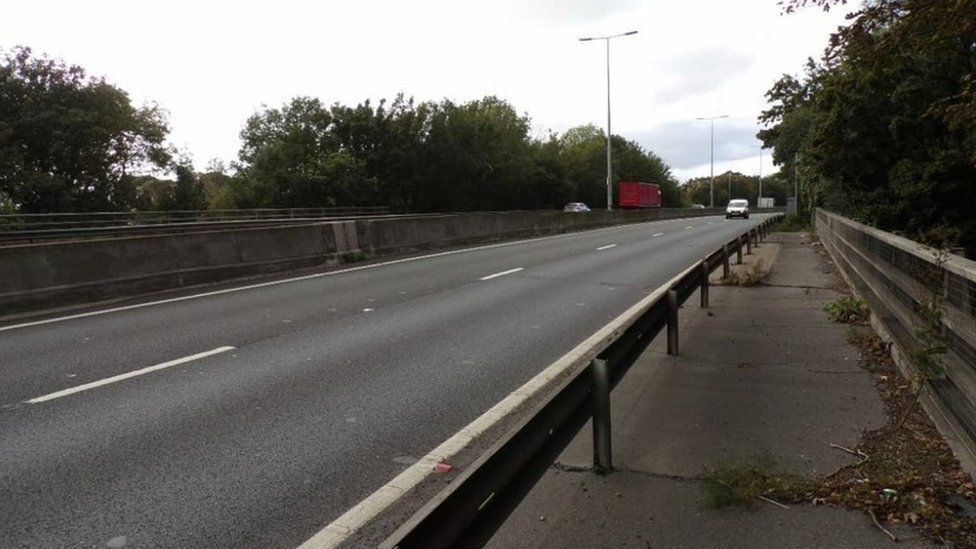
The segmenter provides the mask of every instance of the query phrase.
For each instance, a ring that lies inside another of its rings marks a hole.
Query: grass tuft
[[[780,502],[796,502],[805,500],[815,487],[814,482],[795,476],[774,474],[767,463],[761,463],[734,468],[725,468],[713,470],[706,473],[703,478],[706,505],[716,509],[736,506],[740,507],[751,508],[759,501],[761,496]]]

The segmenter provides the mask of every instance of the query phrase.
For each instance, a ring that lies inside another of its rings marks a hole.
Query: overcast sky
[[[494,93],[531,116],[536,136],[588,123],[606,127],[606,51],[602,42],[578,42],[578,37],[638,30],[639,34],[611,41],[613,132],[634,140],[663,157],[680,179],[709,174],[708,125],[695,117],[729,114],[730,119],[715,122],[715,172],[733,169],[752,174],[759,170],[756,116],[766,106],[763,94],[782,73],[798,74],[806,57],[820,55],[830,32],[843,22],[843,12],[810,10],[784,17],[775,0],[388,0],[221,2],[171,0],[163,3],[92,0],[35,0],[6,3],[0,23],[0,49],[23,45],[83,67],[128,91],[136,102],[155,101],[169,112],[172,143],[190,153],[200,169],[212,158],[235,160],[239,146],[238,134],[246,118],[264,105],[279,106],[295,95],[317,96],[327,103],[355,104],[365,99],[391,98],[401,91],[420,100],[470,100]],[[763,172],[774,170],[767,152]]]

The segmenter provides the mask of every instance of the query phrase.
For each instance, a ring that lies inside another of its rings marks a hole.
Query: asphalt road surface
[[[439,444],[656,287],[765,217],[757,214],[752,219],[726,221],[721,216],[663,221],[446,252],[157,302],[148,302],[76,316],[0,325],[0,547],[164,546],[169,547],[294,547]]]

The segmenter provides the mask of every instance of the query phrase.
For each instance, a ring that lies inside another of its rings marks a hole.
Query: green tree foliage
[[[567,177],[573,193],[578,200],[598,207],[606,204],[606,133],[592,124],[569,129],[562,137],[563,160],[567,169]],[[662,201],[665,206],[677,207],[682,205],[682,197],[675,178],[666,164],[655,154],[644,150],[639,144],[615,135],[611,140],[612,163],[615,182],[628,181],[655,183],[661,187]],[[616,185],[614,191],[614,202],[618,201]]]
[[[427,191],[423,193],[425,201],[419,204],[419,209],[434,211],[527,209],[525,196],[531,194],[533,165],[528,135],[530,124],[529,118],[520,115],[507,103],[495,97],[486,98],[458,105],[448,100],[432,107],[422,157],[423,180]]]
[[[775,147],[774,160],[791,173],[795,167],[801,176],[801,206],[822,205],[884,228],[903,230],[926,241],[928,234],[950,232],[970,250],[976,250],[976,124],[976,2],[935,0],[871,0],[855,13],[849,24],[833,36],[821,62],[809,62],[803,78],[784,76],[766,93],[772,105],[759,119],[770,126],[758,134],[767,146]],[[809,3],[827,8],[838,2],[831,0],[796,0],[788,4],[788,12]]]
[[[171,151],[163,144],[168,130],[163,113],[156,106],[134,107],[125,92],[99,78],[89,78],[81,68],[43,57],[35,56],[29,48],[21,47],[6,53],[0,66],[0,194],[5,196],[22,211],[37,212],[110,210],[128,209],[138,202],[138,191],[132,173],[150,167],[163,167],[168,163]]]
[[[188,162],[175,165],[176,180],[169,195],[165,201],[162,209],[169,210],[204,210],[207,206],[206,195],[200,179]]]
[[[241,134],[240,175],[214,195],[220,207],[385,205],[396,211],[455,211],[560,208],[569,201],[584,201],[598,207],[605,203],[605,134],[594,126],[584,126],[542,139],[530,138],[531,120],[501,99],[492,96],[460,104],[448,100],[418,104],[399,95],[390,106],[383,100],[375,107],[368,101],[353,107],[336,104],[327,109],[318,99],[299,97],[279,109],[266,109],[249,118]],[[643,181],[661,184],[665,206],[680,206],[683,198],[669,167],[657,156],[616,135],[612,139],[615,181]]]
[[[715,175],[714,192],[716,207],[724,206],[730,200],[728,189],[730,181],[732,189],[732,198],[741,198],[749,200],[752,206],[757,206],[759,180],[758,176],[749,176],[736,172],[727,172]],[[786,196],[792,196],[792,182],[787,180],[787,176],[781,171],[762,178],[763,197],[773,198],[776,206],[785,206]],[[682,189],[686,202],[693,204],[709,205],[711,177],[706,176],[691,179],[685,183]]]

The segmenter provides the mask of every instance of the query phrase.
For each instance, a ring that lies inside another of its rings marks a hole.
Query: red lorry
[[[660,189],[657,184],[636,182],[620,182],[618,186],[618,203],[620,208],[627,209],[657,208],[662,206]]]

